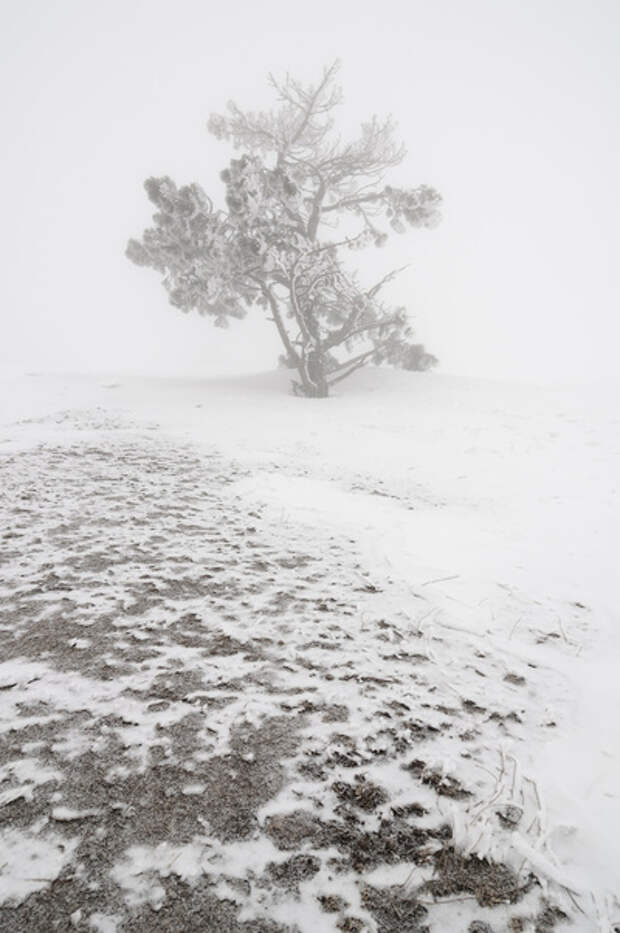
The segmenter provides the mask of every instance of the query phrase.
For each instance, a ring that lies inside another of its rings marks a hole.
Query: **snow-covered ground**
[[[620,412],[617,400],[599,389],[544,388],[374,369],[360,374],[330,400],[302,400],[287,394],[285,373],[212,381],[5,374],[0,381],[0,452],[10,459],[17,477],[21,456],[26,470],[34,470],[32,452],[97,436],[105,441],[124,423],[172,448],[236,463],[225,493],[243,514],[260,514],[272,541],[305,546],[326,560],[325,542],[350,543],[362,575],[380,594],[382,611],[401,649],[408,631],[416,652],[432,662],[432,692],[478,719],[464,752],[446,738],[431,742],[422,762],[435,773],[453,774],[477,791],[460,803],[441,797],[459,851],[490,857],[521,872],[531,869],[572,918],[571,930],[612,930],[620,918],[620,619],[616,594],[617,556],[620,551]],[[390,672],[365,624],[377,622],[358,605],[350,622],[355,644],[348,662],[360,671]],[[318,920],[302,896],[299,907],[270,908],[274,919],[306,929],[333,929],[324,913]],[[0,686],[52,676],[23,659],[0,663]],[[466,930],[469,920],[447,901],[428,916],[432,929]],[[14,793],[32,794],[38,777],[14,778],[0,785],[0,807],[10,806]],[[401,779],[384,764],[369,776],[399,796]],[[184,878],[199,870],[188,852],[160,850],[151,862],[190,859]],[[147,856],[134,847],[116,873],[127,880]],[[19,868],[0,883],[0,898],[20,895]],[[332,585],[340,583],[345,604],[354,563],[345,571],[334,563]],[[522,813],[514,825],[498,827],[497,808],[511,806]],[[0,876],[14,848],[9,834],[0,845]],[[114,709],[107,687],[94,701],[106,716]],[[161,896],[127,883],[137,904]],[[343,685],[332,692],[353,710],[358,699]],[[71,839],[56,860],[55,875],[72,856]],[[56,807],[54,826],[73,819],[71,810]],[[156,727],[141,720],[140,743]],[[231,876],[232,849],[222,854]],[[47,689],[68,690],[66,683],[53,681]],[[222,715],[216,729],[233,728]],[[92,685],[85,680],[76,686],[87,694]],[[404,883],[386,875],[378,883]],[[260,818],[269,819],[271,802]]]

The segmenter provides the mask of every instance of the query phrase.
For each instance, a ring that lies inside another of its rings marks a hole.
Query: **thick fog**
[[[4,4],[0,33],[3,289],[0,322],[0,929],[38,933],[56,930],[310,933],[523,930],[620,931],[620,632],[617,585],[620,526],[619,301],[620,3],[616,0],[262,0],[219,4],[202,0],[15,0]],[[213,121],[211,127],[261,153],[269,108],[278,107],[270,71],[288,104],[266,163],[245,159],[206,130],[230,99],[262,118]],[[336,125],[344,144],[322,148],[334,77],[344,90]],[[210,318],[178,311],[150,264],[168,270],[170,295],[179,306],[200,305]],[[389,123],[370,120],[391,114],[409,154],[399,163]],[[236,321],[239,296],[265,303]],[[383,248],[347,249],[358,236],[380,243]],[[282,351],[280,332],[292,370],[274,369]],[[372,357],[395,367],[361,367]],[[398,308],[408,306],[416,336]]]
[[[620,330],[617,311],[620,288],[618,213],[620,208],[618,99],[620,6],[613,0],[539,0],[535,3],[454,0],[292,5],[286,0],[266,0],[259,4],[213,4],[195,0],[87,3],[76,0],[24,0],[4,7],[1,39],[3,192],[2,256],[4,261],[0,362],[37,370],[128,370],[199,375],[270,368],[281,349],[259,310],[224,332],[170,307],[155,273],[132,266],[124,256],[125,242],[149,224],[151,212],[142,185],[147,176],[169,174],[180,184],[196,180],[221,203],[220,173],[232,150],[207,134],[206,120],[232,98],[245,107],[269,107],[273,99],[266,74],[289,72],[309,81],[337,57],[346,102],[340,114],[344,135],[373,113],[393,113],[410,154],[393,175],[397,184],[433,184],[444,196],[443,222],[438,229],[393,236],[383,250],[371,250],[362,262],[370,279],[410,260],[413,265],[390,288],[389,298],[409,306],[419,336],[448,373],[579,382],[614,374]]]

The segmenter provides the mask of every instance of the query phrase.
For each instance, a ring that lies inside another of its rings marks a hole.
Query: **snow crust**
[[[0,863],[2,870],[0,877],[0,905],[6,902],[19,903],[28,897],[31,893],[45,888],[59,875],[64,865],[70,861],[77,843],[64,837],[48,832],[27,832],[6,828],[0,835]]]
[[[499,852],[481,800],[466,814],[445,808],[462,849],[519,864],[525,859],[550,884],[570,889],[585,912],[571,929],[609,929],[620,919],[620,676],[620,622],[617,591],[617,556],[620,551],[620,414],[617,401],[594,389],[542,388],[382,370],[362,373],[330,400],[302,400],[286,394],[286,373],[210,381],[150,380],[9,374],[1,381],[0,446],[3,451],[27,449],[74,425],[76,413],[98,410],[102,417],[134,417],[169,436],[220,451],[251,469],[232,490],[249,508],[259,503],[275,521],[302,526],[309,537],[330,528],[356,542],[376,576],[393,584],[395,613],[407,618],[443,676],[445,689],[492,707],[491,687],[434,643],[435,633],[452,634],[452,652],[464,645],[493,653],[514,685],[515,708],[537,726],[484,751],[484,763],[498,800],[504,792],[516,800],[520,788],[539,814],[534,839],[515,832]],[[117,688],[48,670],[45,665],[26,662],[0,666],[0,687],[14,684],[10,704],[27,698],[28,684],[37,678],[37,696],[77,711],[87,702],[117,712]],[[0,895],[21,898],[58,875],[72,848],[48,832],[35,839],[10,831],[0,844],[0,866],[19,849],[20,863],[0,881]],[[118,881],[138,903],[161,904],[161,890],[154,879],[171,871],[192,878],[202,871],[203,849],[132,850],[118,870]],[[139,704],[124,699],[125,744],[135,746],[138,759],[169,712],[147,714]],[[49,777],[28,765],[29,757],[4,775],[13,784],[0,799],[0,807]],[[275,918],[292,924],[311,917],[314,879],[293,914],[284,906]],[[0,730],[10,729],[15,707],[3,705]],[[218,663],[242,675],[237,658],[220,657]],[[227,749],[224,726],[213,741],[217,752]],[[72,811],[59,806],[53,819],[72,821]],[[90,920],[93,929],[115,929],[103,918]],[[200,785],[188,782],[183,794],[201,794]],[[75,650],[89,646],[86,629]],[[450,773],[450,763],[439,758],[437,765]]]

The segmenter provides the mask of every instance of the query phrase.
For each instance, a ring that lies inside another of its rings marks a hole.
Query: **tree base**
[[[329,387],[327,384],[318,386],[314,385],[305,385],[294,380],[292,383],[293,394],[298,397],[313,398],[325,398],[329,397]]]

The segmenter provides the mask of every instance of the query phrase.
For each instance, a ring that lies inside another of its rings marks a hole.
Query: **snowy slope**
[[[378,586],[388,586],[393,614],[409,620],[435,664],[441,690],[490,710],[504,703],[511,690],[520,725],[498,738],[484,732],[468,753],[490,776],[485,796],[452,816],[455,837],[464,849],[520,867],[525,861],[554,890],[568,890],[581,911],[573,929],[609,929],[620,919],[620,679],[615,672],[620,651],[620,621],[615,589],[620,537],[620,417],[616,400],[595,389],[550,389],[381,370],[362,372],[329,400],[302,400],[286,394],[286,373],[215,381],[143,380],[125,376],[95,378],[5,374],[1,382],[0,450],[13,453],[70,433],[80,412],[96,412],[99,419],[131,418],[170,439],[220,453],[241,466],[231,491],[248,510],[259,506],[272,524],[304,529],[310,541],[332,534],[354,541]],[[490,800],[518,799],[519,789],[535,810],[531,825],[500,838],[488,819]],[[499,670],[503,693],[462,659],[479,656]]]

